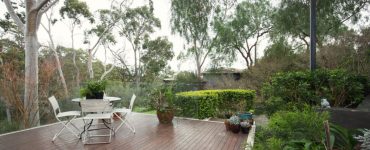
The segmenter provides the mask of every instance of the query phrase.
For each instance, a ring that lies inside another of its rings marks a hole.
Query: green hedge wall
[[[255,90],[229,89],[226,90],[205,90],[185,92],[177,93],[176,98],[174,103],[177,109],[177,115],[180,116],[197,118],[201,119],[209,117],[214,117],[221,112],[225,112],[230,111],[234,112],[239,111],[247,111],[253,107],[253,101],[255,97]]]

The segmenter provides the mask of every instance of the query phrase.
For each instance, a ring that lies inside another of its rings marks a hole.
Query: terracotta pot
[[[224,122],[226,129],[226,131],[229,131],[230,129],[230,124],[228,120],[226,119]]]
[[[240,125],[239,124],[237,125],[230,124],[230,130],[234,133],[239,133],[240,129]]]
[[[242,133],[247,134],[248,134],[251,127],[250,125],[246,127],[241,127],[241,129]]]
[[[167,109],[165,110],[157,110],[157,117],[160,123],[164,124],[168,124],[173,122],[172,121],[174,117],[174,111],[171,109]]]

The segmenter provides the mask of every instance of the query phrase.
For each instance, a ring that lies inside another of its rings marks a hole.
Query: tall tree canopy
[[[271,16],[271,8],[269,2],[266,0],[246,0],[237,5],[234,15],[229,19],[224,20],[216,18],[214,25],[214,30],[218,36],[214,40],[214,44],[217,50],[218,54],[224,56],[229,57],[228,61],[229,60],[235,60],[236,54],[240,54],[243,58],[246,63],[247,67],[253,66],[254,61],[256,61],[258,43],[264,35],[268,33],[271,27],[270,14]],[[219,13],[218,15],[223,15],[223,13]]]
[[[317,0],[317,38],[319,46],[323,44],[328,38],[333,37],[338,35],[347,29],[344,23],[346,21],[352,21],[352,23],[356,23],[361,16],[361,11],[369,5],[369,0]],[[288,35],[301,40],[306,44],[308,50],[309,43],[306,38],[309,37],[309,30],[310,24],[309,20],[310,0],[282,0],[278,7],[276,9],[276,13],[274,13],[273,21],[274,29],[274,34],[281,35]]]
[[[201,75],[201,71],[207,57],[211,51],[210,47],[209,49],[210,37],[209,33],[210,21],[211,21],[210,16],[213,6],[212,1],[208,0],[171,0],[171,17],[172,31],[178,33],[186,39],[187,43],[192,44],[187,50],[187,56],[194,56],[196,64],[197,70],[197,75],[200,79]]]

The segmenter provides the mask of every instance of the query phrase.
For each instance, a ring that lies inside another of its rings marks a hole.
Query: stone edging
[[[255,134],[256,127],[256,123],[254,122],[248,134],[246,148],[245,146],[245,150],[251,150],[253,149]]]

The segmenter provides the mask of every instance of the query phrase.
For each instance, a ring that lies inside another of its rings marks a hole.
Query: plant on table
[[[103,99],[104,93],[106,86],[106,81],[102,80],[97,80],[99,81],[93,80],[89,80],[91,81],[88,81],[86,86],[85,87],[80,89],[80,93],[81,97],[86,97],[86,99]]]
[[[239,133],[240,129],[240,118],[237,116],[232,116],[229,120],[230,126],[230,130],[234,133]]]
[[[174,117],[174,109],[173,105],[174,97],[173,90],[171,85],[164,85],[154,90],[150,95],[151,98],[155,105],[154,107],[156,108],[157,112],[157,116],[159,120],[159,122],[165,124],[172,123],[172,121]]]

